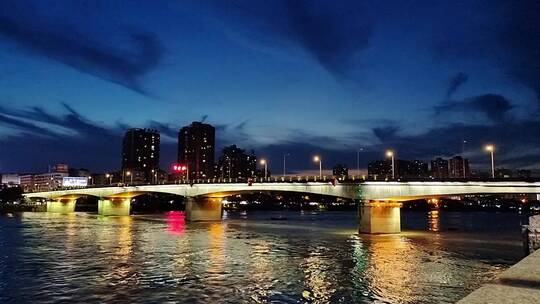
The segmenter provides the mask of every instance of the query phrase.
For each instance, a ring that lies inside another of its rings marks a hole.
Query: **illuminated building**
[[[23,190],[25,192],[32,192],[34,188],[34,175],[30,174],[24,174],[20,176],[20,186]]]
[[[122,169],[123,181],[136,183],[145,182],[152,182],[155,171],[159,170],[160,142],[160,135],[158,130],[134,128],[126,131],[123,139],[122,162]]]
[[[449,176],[449,171],[448,160],[443,159],[439,157],[431,161],[431,176],[436,179],[447,179]]]
[[[338,178],[347,178],[348,174],[348,168],[344,165],[338,164],[333,167],[333,176],[337,177]]]
[[[368,176],[371,178],[378,180],[383,180],[387,178],[392,178],[392,164],[390,160],[378,160],[372,162],[368,164]]]
[[[449,160],[449,177],[452,178],[466,178],[470,176],[469,162],[468,159],[466,159],[460,156],[455,156]]]
[[[409,161],[403,160],[398,160],[396,164],[397,164],[397,176],[402,178],[413,179],[419,179],[427,177],[428,173],[428,164],[422,161],[418,160],[413,160]]]
[[[215,151],[215,128],[211,125],[200,122],[192,122],[191,125],[181,128],[178,135],[178,161],[179,163],[187,166],[187,171],[191,179],[204,178],[209,178],[213,176]]]
[[[519,169],[521,170],[517,170],[517,175],[518,177],[523,179],[527,179],[531,178],[532,174],[531,175],[531,170],[523,169]]]
[[[9,187],[13,187],[18,186],[20,185],[20,181],[21,179],[19,174],[2,174],[1,176],[0,174],[1,184],[2,186]]]
[[[52,167],[52,172],[45,173],[39,174],[26,174],[20,176],[20,185],[24,192],[41,191],[48,191],[55,190],[62,187],[63,178],[68,176],[68,166],[65,164],[59,164]]]
[[[254,177],[256,173],[257,160],[253,151],[249,155],[245,150],[238,148],[235,144],[227,147],[222,150],[222,154],[219,159],[215,167],[215,176],[218,178],[243,178]]]

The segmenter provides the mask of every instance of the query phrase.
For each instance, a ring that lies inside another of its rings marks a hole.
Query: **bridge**
[[[320,182],[272,182],[242,183],[213,183],[124,186],[95,187],[23,194],[26,198],[47,200],[47,212],[66,213],[74,212],[77,198],[88,196],[98,197],[98,214],[103,215],[129,215],[131,200],[138,195],[153,193],[164,193],[182,196],[186,199],[186,220],[191,221],[220,220],[222,215],[222,199],[227,196],[240,193],[259,192],[288,192],[323,195],[351,199],[358,202],[359,226],[359,231],[365,233],[397,233],[401,231],[400,218],[400,208],[403,201],[426,198],[435,198],[481,194],[540,194],[540,182],[511,181],[513,182],[495,181],[444,182],[379,182],[373,181],[332,183]]]

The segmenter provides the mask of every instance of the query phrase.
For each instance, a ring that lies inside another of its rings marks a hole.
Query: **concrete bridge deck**
[[[369,233],[400,233],[400,202],[414,199],[483,194],[540,194],[540,182],[501,182],[497,181],[445,182],[352,182],[334,183],[321,181],[315,182],[298,182],[284,181],[282,182],[226,183],[177,184],[95,187],[23,194],[28,198],[39,198],[47,200],[47,210],[51,212],[64,213],[74,212],[77,199],[83,196],[94,196],[98,198],[98,213],[102,215],[130,215],[131,198],[147,193],[164,193],[182,196],[186,198],[186,208],[187,220],[221,220],[222,198],[234,194],[252,192],[290,192],[331,196],[355,200],[359,202],[359,231]]]

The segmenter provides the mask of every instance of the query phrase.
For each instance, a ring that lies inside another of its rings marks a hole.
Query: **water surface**
[[[261,212],[225,213],[225,221],[209,223],[185,223],[183,212],[171,212],[159,215],[139,215],[128,217],[103,217],[87,213],[64,215],[45,213],[27,213],[0,216],[0,302],[131,302],[152,303],[169,301],[185,303],[452,303],[489,280],[520,259],[522,255],[518,216],[511,214],[450,212],[446,213],[402,212],[403,233],[399,235],[357,235],[356,212]]]

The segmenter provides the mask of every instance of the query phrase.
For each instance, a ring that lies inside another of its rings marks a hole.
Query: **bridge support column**
[[[47,212],[64,214],[71,213],[75,212],[76,199],[58,199],[51,201],[47,201]]]
[[[366,202],[362,202],[358,205],[359,227],[359,233],[376,234],[382,234],[399,233],[401,232],[400,217],[400,211],[401,203],[393,202],[377,202],[370,201]]]
[[[186,197],[185,209],[187,221],[217,221],[221,220],[222,216],[222,198],[202,197],[197,198],[191,197]]]
[[[98,202],[98,214],[108,216],[117,216],[130,215],[130,210],[131,198],[112,198],[110,199],[100,199]]]

